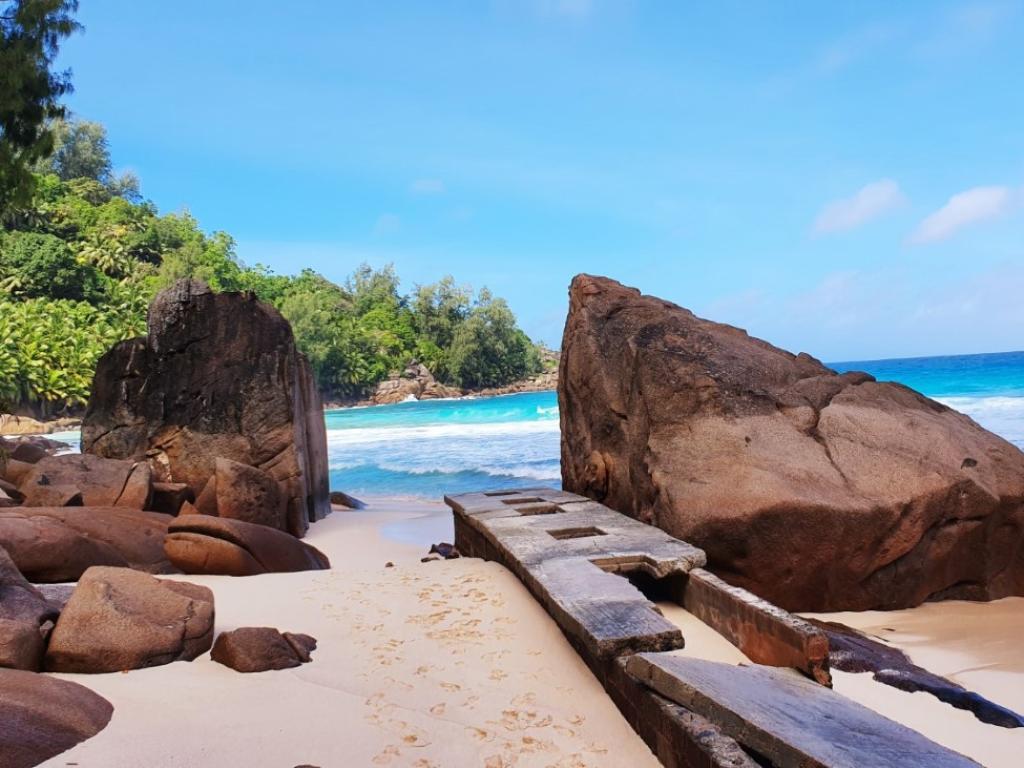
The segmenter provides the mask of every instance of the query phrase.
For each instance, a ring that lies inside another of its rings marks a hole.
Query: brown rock
[[[286,510],[278,485],[270,475],[256,468],[223,458],[218,458],[215,463],[215,470],[196,502],[195,506],[199,513],[263,525],[281,530],[288,530]]]
[[[19,504],[24,501],[24,496],[14,484],[0,478],[0,490],[7,498],[11,499],[14,503]]]
[[[194,494],[188,485],[183,483],[166,483],[156,482],[151,485],[153,491],[150,508],[154,511],[174,516],[178,515],[184,503],[196,501]]]
[[[0,464],[0,474],[2,474],[2,479],[15,485],[19,485],[22,481],[32,470],[34,465],[11,458],[10,458]]]
[[[38,444],[31,442],[25,441],[16,443],[14,448],[10,455],[11,458],[27,463],[34,464],[46,457],[50,452],[44,447]]]
[[[50,485],[26,484],[23,504],[27,507],[50,507],[83,506],[83,494],[76,486],[66,485]]]
[[[990,599],[1024,592],[1024,453],[958,413],[903,386],[876,382],[866,374],[837,374],[807,355],[793,355],[735,329],[698,318],[686,310],[606,279],[580,275],[573,282],[562,352],[559,389],[563,486],[655,525],[707,551],[710,571],[789,610],[834,610],[893,609],[941,598]]]
[[[33,670],[40,670],[47,635],[59,613],[59,609],[25,579],[5,550],[0,546],[0,667]]]
[[[114,506],[147,510],[151,508],[150,504],[152,496],[152,473],[149,465],[144,462],[139,462],[132,468],[123,489]]]
[[[36,672],[41,669],[46,639],[50,625],[44,628],[22,621],[12,619],[0,618],[0,668],[10,668]]]
[[[129,567],[153,573],[174,572],[163,551],[163,543],[170,517],[156,513],[116,507],[84,507],[38,508],[19,507],[0,511],[0,547],[4,547],[22,573],[33,582],[60,582],[77,580],[88,567],[96,565]]]
[[[280,632],[276,629],[268,627],[245,627],[222,633],[217,638],[211,654],[212,660],[243,673],[259,672],[297,667],[311,660],[310,652],[316,648],[316,640],[308,635]]]
[[[331,567],[327,557],[318,550],[282,532],[264,526],[237,520],[199,515],[182,515],[170,523],[164,545],[166,554],[171,563],[186,573],[244,576],[264,573],[318,570]]]
[[[133,461],[122,461],[81,454],[67,454],[44,458],[34,465],[24,476],[19,484],[21,491],[26,494],[26,506],[56,506],[45,502],[50,500],[44,490],[44,486],[55,486],[69,489],[76,488],[81,492],[83,506],[120,506],[143,509],[149,498],[150,471],[147,465],[138,466]],[[41,495],[40,504],[30,503],[37,495]]]
[[[108,724],[114,709],[109,702],[83,686],[66,680],[19,670],[0,669],[0,765],[4,768],[31,768],[65,751],[100,732]]]
[[[93,567],[83,575],[62,612],[53,631],[45,659],[46,670],[56,672],[99,673],[152,667],[181,660],[193,660],[212,646],[214,620],[214,596],[208,588],[186,582],[158,579],[140,572],[121,568]]]
[[[372,397],[372,402],[376,404],[393,404],[403,402],[411,398],[421,400],[455,397],[462,396],[461,390],[437,382],[432,373],[421,363],[413,362],[399,375],[381,382]]]
[[[17,502],[9,496],[7,494],[1,487],[0,489],[0,509],[4,508],[8,508],[18,506],[18,502]]]
[[[197,498],[215,471],[216,459],[225,458],[261,469],[277,482],[287,510],[288,530],[302,536],[310,522],[329,513],[326,435],[321,402],[308,361],[296,348],[290,327],[275,309],[258,301],[252,294],[214,293],[201,283],[181,281],[157,296],[149,311],[148,337],[120,343],[100,359],[82,431],[83,452],[99,456],[150,461],[156,481],[186,483]]]

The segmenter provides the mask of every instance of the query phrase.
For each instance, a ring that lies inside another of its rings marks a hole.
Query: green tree
[[[53,136],[47,122],[64,116],[64,109],[59,103],[60,98],[72,90],[69,71],[53,73],[51,68],[62,40],[79,28],[73,16],[78,6],[77,0],[0,0],[0,212],[6,212],[8,208],[26,203],[31,196],[34,180],[29,168],[49,155],[53,147]]]
[[[75,120],[69,121],[61,119],[54,122],[52,129],[54,137],[54,150],[45,163],[45,170],[55,173],[61,180],[68,181],[75,179],[92,179],[106,186],[112,176],[112,164],[106,129],[99,123]]]
[[[468,317],[456,328],[447,356],[446,367],[453,381],[464,388],[471,388],[499,386],[539,372],[541,367],[537,350],[525,333],[518,328],[514,314],[503,299],[493,297],[487,289],[482,289]]]
[[[0,238],[0,290],[12,297],[63,299],[94,302],[103,296],[101,280],[93,267],[79,262],[66,243],[52,235],[22,232],[10,232]]]

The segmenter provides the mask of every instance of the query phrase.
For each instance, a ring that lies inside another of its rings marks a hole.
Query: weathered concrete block
[[[735,666],[675,655],[646,653],[631,656],[625,670],[662,696],[712,721],[737,741],[768,759],[775,768],[863,768],[870,765],[891,768],[979,768],[977,763],[825,687],[814,683],[792,671],[759,665]]]

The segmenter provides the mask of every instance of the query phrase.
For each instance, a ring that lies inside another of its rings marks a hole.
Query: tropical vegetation
[[[442,382],[465,388],[498,386],[540,371],[538,350],[521,329],[507,303],[484,289],[477,293],[447,277],[404,294],[394,267],[359,266],[341,286],[310,269],[293,276],[276,274],[261,265],[248,267],[238,259],[234,240],[224,232],[205,233],[187,212],[160,215],[153,204],[142,200],[135,177],[113,174],[105,129],[97,123],[58,120],[53,123],[54,152],[35,163],[31,196],[22,204],[5,208],[0,219],[0,398],[47,416],[85,404],[97,359],[115,342],[144,333],[146,308],[157,291],[181,277],[201,278],[217,291],[250,291],[276,306],[291,323],[300,348],[309,356],[322,390],[329,397],[361,397],[372,391],[376,384],[414,360],[424,363]]]

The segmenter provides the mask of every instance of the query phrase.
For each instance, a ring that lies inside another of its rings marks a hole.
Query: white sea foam
[[[940,402],[969,416],[985,428],[1024,448],[1024,397],[1004,396],[990,396],[988,397],[949,397],[935,398]]]
[[[455,423],[412,426],[366,427],[347,429],[328,429],[328,442],[330,446],[352,445],[381,442],[394,442],[398,449],[403,442],[427,439],[450,438],[464,439],[494,436],[551,433],[559,433],[559,422],[552,418],[532,421],[483,423]]]

